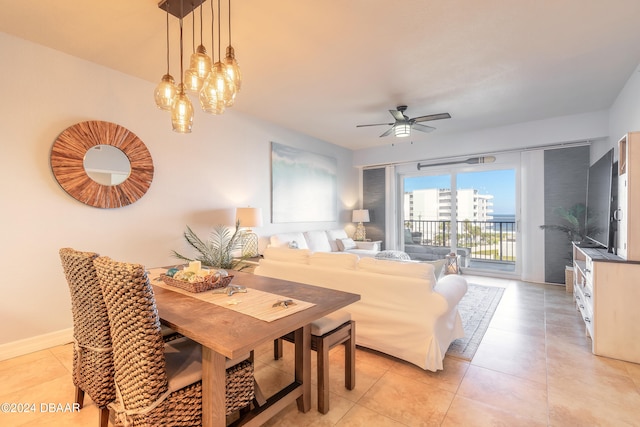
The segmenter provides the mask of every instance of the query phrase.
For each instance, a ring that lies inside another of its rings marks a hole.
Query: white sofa
[[[335,229],[333,230],[323,230],[300,232],[281,233],[270,236],[270,247],[307,249],[313,252],[346,252],[358,255],[362,257],[374,257],[380,250],[379,245],[375,242],[367,242],[355,241],[348,237],[344,229]]]
[[[361,346],[379,351],[409,362],[427,370],[435,371],[443,369],[443,359],[452,340],[462,337],[464,333],[457,305],[467,290],[467,282],[462,276],[454,275],[444,276],[436,282],[434,264],[426,262],[405,262],[384,260],[368,257],[362,258],[350,253],[311,252],[307,249],[296,249],[268,247],[254,274],[356,293],[361,296],[361,300],[345,308],[356,322],[356,343]]]

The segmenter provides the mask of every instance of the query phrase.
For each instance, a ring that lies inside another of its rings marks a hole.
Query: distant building
[[[422,189],[410,192],[406,192],[404,196],[404,220],[450,221],[452,208],[451,201],[451,189]],[[457,189],[457,217],[458,221],[489,221],[493,219],[493,195],[481,194],[475,189]]]

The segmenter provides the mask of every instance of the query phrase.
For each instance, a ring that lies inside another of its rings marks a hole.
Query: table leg
[[[207,347],[203,346],[202,349],[202,427],[222,427],[226,426],[226,368],[225,366],[226,360],[225,356],[214,351]]]
[[[302,395],[296,399],[299,412],[308,412],[311,407],[311,341],[310,324],[296,330],[294,334],[295,340],[295,380],[302,384]]]

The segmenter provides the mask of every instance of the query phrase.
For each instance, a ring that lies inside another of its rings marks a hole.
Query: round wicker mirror
[[[53,174],[60,185],[66,192],[77,200],[88,205],[100,208],[115,208],[128,205],[140,199],[146,192],[150,186],[153,178],[154,170],[152,159],[147,147],[134,133],[123,127],[113,123],[101,121],[87,121],[73,125],[62,132],[53,144],[50,159]],[[97,182],[88,175],[84,165],[84,160],[87,153],[91,148],[100,145],[109,145],[117,148],[125,154],[130,163],[130,172],[128,177],[120,183],[115,185],[104,185]]]

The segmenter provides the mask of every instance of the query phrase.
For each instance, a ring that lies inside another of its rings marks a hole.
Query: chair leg
[[[349,390],[353,390],[355,386],[355,322],[351,321],[350,329],[349,334],[349,339],[344,343],[345,349],[345,387]]]
[[[274,358],[275,360],[279,360],[283,355],[283,342],[282,338],[277,338],[279,339],[274,340]]]
[[[106,406],[101,408],[100,409],[100,427],[107,427],[109,422],[109,410]]]
[[[77,403],[78,404],[80,409],[83,407],[84,395],[84,390],[83,390],[78,386],[76,386],[75,389],[75,403]]]
[[[329,374],[329,347],[325,341],[325,340],[318,337],[317,340],[317,388],[318,400],[317,405],[319,413],[326,414],[329,410],[330,389]]]

